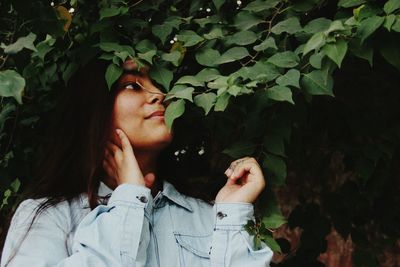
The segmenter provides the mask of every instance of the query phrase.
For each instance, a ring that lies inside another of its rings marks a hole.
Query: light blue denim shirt
[[[102,182],[99,188],[99,196],[111,195],[106,205],[100,205],[91,211],[88,205],[87,194],[82,194],[71,202],[64,201],[45,210],[36,220],[25,239],[20,243],[28,228],[36,208],[44,199],[35,200],[29,199],[21,203],[13,217],[2,254],[0,267],[4,267],[9,258],[15,254],[7,266],[39,267],[56,266],[71,266],[116,267],[120,266],[149,267],[203,267],[207,266],[218,267],[242,267],[246,266],[257,267],[269,266],[273,254],[270,248],[263,243],[260,250],[253,250],[253,238],[243,228],[249,219],[253,219],[253,205],[246,203],[218,203],[211,205],[201,200],[182,195],[169,183],[164,180],[163,189],[153,198],[149,189],[142,186],[127,184],[120,185],[113,191]]]

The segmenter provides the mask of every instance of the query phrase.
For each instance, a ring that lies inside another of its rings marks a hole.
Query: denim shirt
[[[255,267],[268,266],[273,254],[270,248],[263,243],[260,250],[253,249],[253,238],[243,228],[247,221],[253,219],[253,205],[248,203],[218,203],[211,205],[201,200],[189,197],[180,193],[169,183],[164,180],[162,189],[153,199],[150,189],[143,186],[128,184],[121,184],[113,191],[102,182],[99,188],[99,196],[111,196],[106,204],[102,204],[90,211],[87,194],[82,194],[71,201],[64,201],[49,208],[39,215],[26,236],[25,235],[37,207],[44,199],[28,199],[21,203],[12,219],[4,247],[0,266],[4,267],[9,258],[15,254],[7,266],[27,266],[34,267],[57,266],[76,266],[116,267],[120,266],[149,267],[203,267],[207,266],[218,267],[239,267],[248,266]]]

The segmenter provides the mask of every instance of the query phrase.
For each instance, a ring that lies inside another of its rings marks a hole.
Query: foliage
[[[141,65],[150,63],[152,78],[173,102],[167,107],[166,120],[169,127],[177,120],[193,113],[204,123],[214,141],[210,154],[223,153],[234,158],[251,155],[259,161],[268,180],[269,204],[260,211],[261,216],[257,225],[248,225],[249,231],[257,232],[256,244],[262,239],[279,252],[279,246],[270,233],[286,221],[272,196],[272,189],[284,185],[288,172],[287,161],[303,157],[292,151],[301,151],[301,144],[297,142],[306,117],[303,112],[318,102],[329,101],[335,94],[334,74],[350,59],[355,57],[366,61],[373,67],[375,57],[382,57],[400,72],[399,36],[400,28],[400,5],[398,0],[390,0],[385,2],[362,0],[340,0],[336,2],[321,0],[261,0],[232,2],[223,0],[203,1],[162,0],[145,1],[113,0],[91,1],[76,0],[53,2],[38,0],[31,1],[7,0],[0,3],[1,17],[0,83],[1,107],[0,120],[1,168],[0,191],[5,193],[1,211],[5,214],[13,207],[7,200],[18,194],[18,187],[14,181],[18,177],[23,185],[29,178],[32,161],[38,148],[39,132],[32,129],[46,128],[44,117],[53,110],[57,88],[62,88],[77,69],[95,56],[110,61],[105,77],[109,88],[122,72],[119,65],[129,57]],[[352,169],[356,176],[356,184],[379,197],[382,191],[373,191],[369,182],[378,169],[385,173],[384,161],[389,166],[396,154],[394,146],[399,144],[399,123],[383,137],[382,143],[372,142],[360,150],[352,151],[346,146],[340,151],[357,159]],[[389,245],[399,236],[394,230],[390,235]],[[352,239],[362,248],[369,241]],[[355,125],[357,118],[352,118],[348,124]],[[327,231],[319,231],[318,235],[323,238]],[[292,227],[306,225],[293,223]],[[360,227],[362,233],[369,231]]]

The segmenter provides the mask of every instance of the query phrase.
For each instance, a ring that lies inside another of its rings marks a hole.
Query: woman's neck
[[[150,188],[153,196],[155,196],[158,192],[158,191],[162,190],[162,181],[159,179],[157,171],[157,164],[158,154],[160,153],[150,153],[147,151],[143,152],[139,150],[135,150],[135,156],[138,162],[140,169],[141,170],[146,183],[146,187]],[[153,177],[151,176],[154,175]]]

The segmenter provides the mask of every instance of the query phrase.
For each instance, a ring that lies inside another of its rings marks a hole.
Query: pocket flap
[[[204,235],[181,234],[175,232],[174,234],[177,242],[180,246],[197,255],[198,256],[205,258],[210,258],[210,252],[212,240],[212,234]]]

